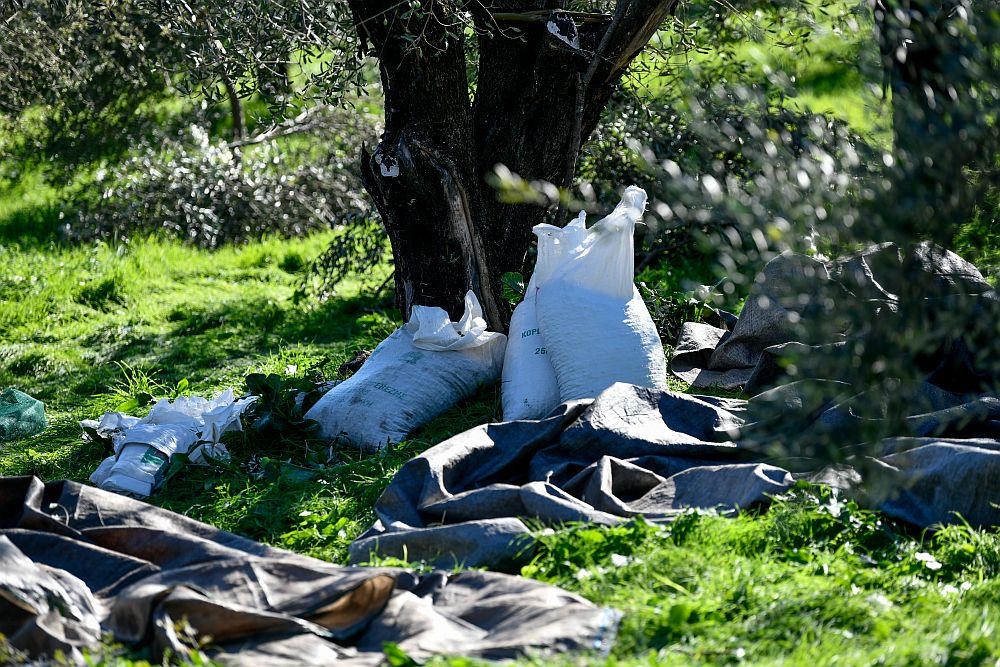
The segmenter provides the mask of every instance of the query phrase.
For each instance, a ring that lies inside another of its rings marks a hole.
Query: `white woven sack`
[[[328,439],[340,439],[366,450],[377,450],[404,439],[411,432],[474,393],[481,385],[495,382],[500,375],[506,340],[503,334],[488,331],[479,302],[471,291],[465,296],[465,310],[460,322],[452,323],[443,308],[414,306],[409,321],[380,343],[366,362],[351,378],[330,390],[304,416],[319,422],[321,436]]]
[[[562,228],[547,224],[536,225],[533,230],[537,238],[537,256],[534,270],[525,291],[525,297],[512,314],[502,376],[501,394],[504,420],[541,419],[561,403],[560,394],[554,369],[549,358],[536,313],[536,293],[568,252],[578,247],[586,235],[585,214],[581,213],[580,217]]]
[[[595,397],[612,384],[622,382],[658,389],[666,389],[666,365],[662,345],[651,317],[634,284],[633,231],[645,208],[646,194],[640,187],[627,188],[620,203],[613,212],[590,228],[579,247],[565,252],[564,261],[560,262],[537,293],[536,312],[558,383],[561,401]]]

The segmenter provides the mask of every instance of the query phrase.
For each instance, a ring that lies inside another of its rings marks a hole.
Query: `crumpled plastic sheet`
[[[98,420],[85,420],[80,423],[86,437],[110,442],[115,454],[104,459],[89,479],[102,488],[120,491],[113,477],[123,466],[116,466],[126,446],[137,445],[155,449],[166,460],[177,453],[187,455],[193,463],[207,458],[224,459],[229,455],[220,439],[223,433],[242,430],[240,415],[258,399],[255,395],[236,399],[232,390],[228,389],[213,399],[196,396],[181,396],[172,401],[164,398],[157,401],[144,419],[119,412],[107,412]],[[132,490],[133,495],[149,495]],[[123,473],[127,475],[134,471],[126,469]]]

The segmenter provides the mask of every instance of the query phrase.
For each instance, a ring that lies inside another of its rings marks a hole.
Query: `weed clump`
[[[108,275],[87,282],[80,287],[74,298],[77,302],[95,310],[110,311],[127,303],[127,297],[124,277],[118,272],[114,272]]]

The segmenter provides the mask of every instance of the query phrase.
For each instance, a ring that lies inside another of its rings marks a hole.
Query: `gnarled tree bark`
[[[414,304],[441,306],[457,318],[465,292],[475,291],[492,328],[505,330],[510,311],[500,297],[502,274],[519,269],[531,240],[531,229],[545,214],[537,208],[499,203],[483,179],[499,162],[525,178],[562,183],[569,155],[574,162],[581,144],[593,129],[625,70],[677,4],[677,0],[618,0],[613,20],[564,12],[565,0],[490,0],[464,5],[434,0],[421,0],[416,7],[393,0],[349,0],[362,46],[378,58],[385,99],[385,131],[374,151],[362,152],[363,180],[382,218],[393,249],[397,302],[406,318]],[[479,55],[473,96],[467,72],[463,11],[472,13]],[[511,15],[529,14],[531,21],[509,21]],[[542,11],[547,20],[535,20]]]

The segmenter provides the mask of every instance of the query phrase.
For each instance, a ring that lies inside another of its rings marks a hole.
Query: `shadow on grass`
[[[206,308],[178,309],[168,315],[168,329],[162,333],[147,333],[141,323],[126,320],[102,327],[77,340],[82,358],[74,360],[53,357],[35,347],[11,345],[0,351],[4,367],[0,372],[0,383],[17,384],[37,398],[67,410],[89,405],[93,396],[110,392],[123,375],[123,366],[156,371],[156,380],[170,387],[186,377],[193,388],[208,391],[221,380],[236,381],[253,367],[284,352],[293,357],[298,353],[317,379],[334,377],[338,366],[363,347],[375,345],[385,332],[384,328],[357,321],[371,313],[382,313],[388,302],[362,295],[307,307],[262,298],[226,302]],[[389,322],[388,316],[380,315],[370,319]]]
[[[5,445],[0,463],[0,475],[33,474],[43,479],[68,478],[84,482],[106,454],[97,444],[84,443],[76,420],[113,409],[123,397],[113,390],[123,382],[124,365],[157,372],[154,379],[167,388],[187,377],[193,392],[205,395],[232,384],[237,392],[244,390],[242,379],[251,368],[293,376],[302,383],[336,377],[339,365],[360,349],[371,349],[396,326],[386,299],[358,296],[305,307],[264,297],[229,301],[206,307],[179,307],[169,313],[156,334],[140,320],[108,324],[77,339],[77,349],[83,348],[83,359],[45,357],[62,353],[26,346],[14,362],[19,374],[0,368],[0,384],[10,379],[32,383],[31,393],[54,407],[53,422],[42,435]],[[254,539],[332,561],[344,561],[349,543],[372,524],[374,504],[399,467],[415,455],[461,431],[499,418],[499,393],[497,387],[484,387],[476,396],[458,405],[414,433],[410,440],[373,455],[313,439],[299,432],[283,437],[242,434],[226,440],[232,456],[228,463],[186,466],[150,502]]]
[[[36,204],[17,208],[11,212],[0,221],[0,243],[16,244],[23,248],[37,247],[62,240],[60,229],[63,221],[60,216],[61,206],[54,204]]]

